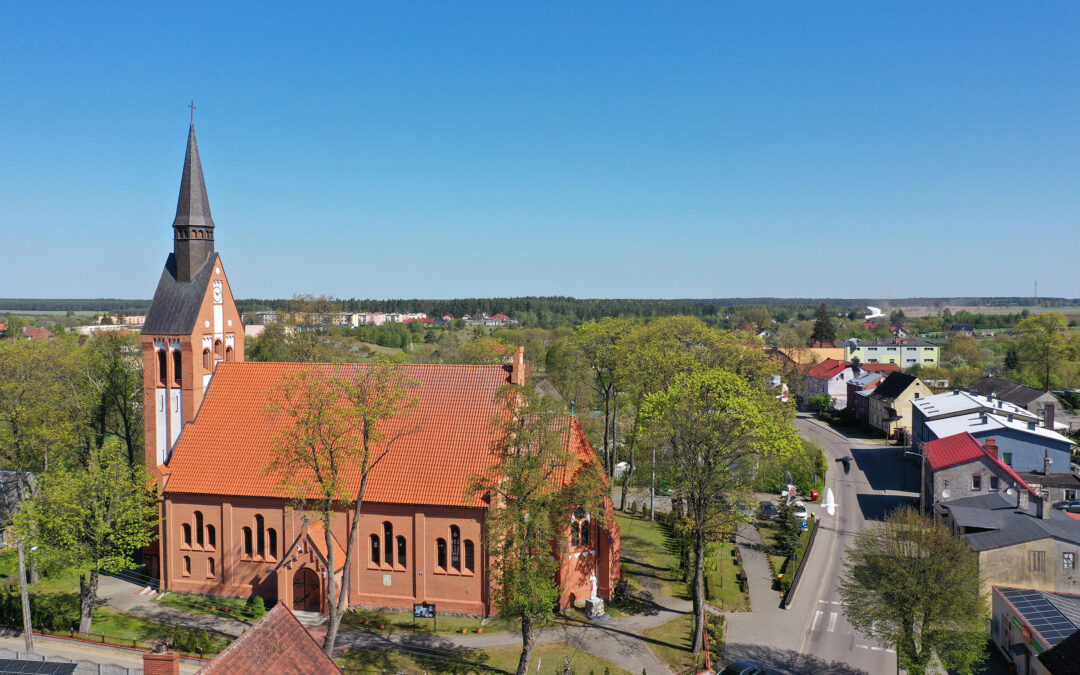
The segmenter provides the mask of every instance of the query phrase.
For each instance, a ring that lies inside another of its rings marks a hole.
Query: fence
[[[57,657],[47,657],[37,654],[11,650],[0,648],[0,659],[11,659],[40,662],[76,664],[75,675],[142,675],[143,671],[141,668],[130,668],[113,664],[102,664],[86,661],[78,661]]]
[[[794,598],[795,593],[806,567],[806,562],[811,552],[815,540],[820,529],[820,522],[815,518],[814,526],[812,530],[797,571],[791,585],[782,600],[782,605],[785,609],[790,605]]]

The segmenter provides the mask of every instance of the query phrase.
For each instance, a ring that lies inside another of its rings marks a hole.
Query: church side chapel
[[[214,249],[214,228],[193,123],[189,132],[173,233],[174,249],[166,261],[143,330],[145,462],[161,488],[159,540],[146,552],[150,570],[165,590],[238,596],[261,595],[269,605],[279,601],[295,611],[326,612],[327,578],[350,575],[349,605],[407,609],[420,602],[436,603],[440,612],[491,614],[489,560],[483,545],[486,503],[466,496],[471,477],[488,471],[497,431],[492,423],[499,411],[499,392],[508,385],[524,385],[529,371],[521,349],[508,365],[411,364],[396,366],[414,386],[415,406],[386,424],[403,432],[371,473],[360,518],[358,547],[351,569],[344,570],[345,549],[352,516],[351,508],[336,512],[330,527],[337,569],[330,570],[322,521],[298,512],[278,477],[267,471],[282,422],[266,415],[267,396],[285,376],[306,369],[338,369],[342,365],[244,362],[244,330],[221,257]],[[569,518],[564,542],[552,543],[560,562],[561,608],[591,597],[610,599],[620,575],[619,532],[613,521],[605,530],[580,509]],[[573,456],[592,460],[594,451],[576,418],[568,419],[565,441]]]

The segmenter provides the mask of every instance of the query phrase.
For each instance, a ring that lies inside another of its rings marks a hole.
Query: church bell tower
[[[242,361],[244,354],[244,329],[219,255],[214,248],[215,225],[211,213],[193,122],[189,130],[176,214],[172,224],[174,251],[168,256],[144,325],[141,339],[144,369],[145,462],[148,469],[159,478],[167,472],[168,462],[185,425],[194,419],[217,364],[223,361]]]

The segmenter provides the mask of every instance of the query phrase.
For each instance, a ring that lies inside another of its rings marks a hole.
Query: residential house
[[[37,341],[44,340],[54,337],[52,333],[47,329],[39,327],[25,327],[23,331],[24,338],[28,340],[33,340]]]
[[[1062,471],[1056,472],[1046,470],[1039,472],[1020,472],[1020,476],[1052,504],[1062,501],[1080,499],[1080,476],[1075,473]]]
[[[974,326],[966,324],[953,324],[948,331],[954,335],[970,337],[974,335]]]
[[[985,377],[972,385],[971,391],[984,396],[992,395],[999,399],[1021,407],[1040,416],[1053,415],[1055,420],[1064,423],[1070,434],[1080,430],[1080,415],[1072,414],[1063,401],[1051,392],[1016,383],[1003,378],[993,377]]]
[[[847,398],[848,404],[847,408],[855,420],[864,424],[869,424],[869,396],[885,377],[884,373],[867,371],[862,375],[847,381]]]
[[[874,390],[869,396],[869,422],[871,427],[880,431],[889,439],[895,439],[904,444],[911,438],[911,404],[913,400],[932,395],[931,390],[916,377],[902,372],[892,372]]]
[[[1004,586],[993,586],[992,594],[991,640],[1010,665],[1009,672],[1036,675],[1080,675],[1080,596],[1070,594]]]
[[[894,338],[907,338],[912,336],[912,334],[905,326],[898,324],[891,326],[890,331]]]
[[[810,366],[831,359],[839,361],[844,361],[844,349],[832,347],[794,347],[776,347],[765,350],[771,355],[778,359],[784,365]]]
[[[827,393],[831,395],[834,401],[834,407],[838,410],[842,410],[847,407],[847,382],[855,378],[861,377],[865,371],[880,372],[892,372],[900,369],[895,364],[861,364],[856,361],[841,361],[834,359],[828,359],[813,366],[808,370],[803,382],[804,390],[804,397],[808,399],[823,393]]]
[[[944,502],[983,494],[996,493],[1012,489],[1016,492],[1017,503],[1025,506],[1041,497],[1019,474],[1000,459],[996,442],[993,438],[981,442],[969,433],[964,433],[926,443],[920,490],[920,506],[925,513]]]
[[[940,346],[930,341],[913,338],[898,338],[867,340],[860,340],[852,338],[845,341],[845,358],[851,360],[858,358],[865,363],[894,363],[905,369],[917,365],[923,366],[938,365],[940,358]]]

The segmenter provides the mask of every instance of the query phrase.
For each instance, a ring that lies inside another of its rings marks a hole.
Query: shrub
[[[708,636],[709,644],[709,653],[713,667],[718,669],[723,660],[724,642],[724,623],[725,617],[721,614],[707,614],[705,625]]]
[[[636,501],[632,500],[631,500],[629,506],[627,510],[627,513],[632,514],[636,514],[637,510]]]
[[[245,610],[252,618],[257,619],[261,618],[266,612],[265,601],[260,595],[253,595],[248,600]]]

